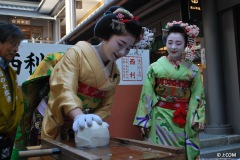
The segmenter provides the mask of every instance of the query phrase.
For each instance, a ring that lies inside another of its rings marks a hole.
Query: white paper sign
[[[120,58],[122,59],[117,60],[117,64],[120,71],[121,78],[120,85],[142,85],[146,76],[147,70],[149,66],[150,62],[149,57],[149,50],[139,50],[131,49],[129,53],[126,57]]]
[[[20,44],[18,53],[14,59],[11,64],[13,68],[17,71],[18,77],[18,84],[20,85],[32,74],[35,69],[39,64],[46,54],[56,52],[67,52],[65,51],[73,45],[53,44],[28,43],[22,43]],[[120,59],[116,62],[120,71],[121,81],[120,80],[120,85],[142,85],[145,78],[146,74],[149,64],[149,50],[130,50],[129,54],[127,56]]]
[[[20,85],[21,86],[24,81],[32,74],[35,69],[39,64],[46,54],[56,52],[66,52],[66,50],[70,47],[72,47],[70,45],[56,44],[50,44],[30,43],[24,43],[22,42],[19,47],[19,49],[18,53],[15,57],[11,64],[13,68],[17,71],[18,77],[18,85]]]

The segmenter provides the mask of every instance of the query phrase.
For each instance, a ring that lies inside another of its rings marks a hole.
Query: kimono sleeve
[[[201,74],[199,70],[196,73],[195,77],[193,79],[191,89],[191,96],[189,104],[187,119],[190,123],[191,126],[194,122],[204,123],[205,119],[205,105],[206,105],[204,93],[204,88],[203,86]]]
[[[137,110],[134,121],[133,125],[140,126],[145,128],[149,128],[151,124],[151,117],[150,113],[152,108],[156,103],[157,102],[157,98],[154,90],[155,82],[155,75],[152,67],[151,65],[148,69],[146,78],[143,85]]]
[[[76,108],[81,108],[82,106],[82,101],[78,98],[77,94],[79,71],[81,64],[82,57],[81,56],[81,50],[79,51],[73,50],[75,49],[69,48],[64,57],[58,62],[56,66],[55,66],[50,78],[50,94],[49,101],[48,105],[54,118],[57,123],[62,124],[64,120],[63,115],[64,117],[63,113],[66,115],[72,110]]]

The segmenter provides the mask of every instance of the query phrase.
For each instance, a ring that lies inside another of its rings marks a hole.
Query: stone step
[[[216,160],[220,159],[225,160],[232,160],[232,159],[236,160],[236,159],[240,160],[240,135],[220,135],[212,134],[200,133],[200,147],[201,147],[200,151],[201,159],[204,160]]]
[[[240,145],[240,135],[213,135],[215,136],[211,135],[200,135],[200,147],[203,148],[219,146],[232,144],[236,144],[239,143]]]
[[[240,159],[240,143],[236,143],[238,144],[232,144],[219,146],[211,147],[207,147],[200,150],[200,155],[202,160],[204,160],[205,157],[206,159],[207,160],[215,158],[217,159],[224,158],[229,160],[236,159]]]

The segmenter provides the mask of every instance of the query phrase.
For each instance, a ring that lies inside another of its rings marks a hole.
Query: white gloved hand
[[[102,120],[98,115],[92,114],[81,114],[79,115],[74,118],[74,122],[72,128],[75,132],[78,131],[79,126],[81,129],[85,128],[85,124],[86,122],[89,127],[92,126],[92,121],[96,121],[99,125],[101,125],[103,121]]]

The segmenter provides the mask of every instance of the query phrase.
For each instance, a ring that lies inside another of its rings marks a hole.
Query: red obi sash
[[[182,128],[184,127],[186,123],[186,119],[187,113],[186,111],[188,106],[188,102],[170,102],[162,101],[158,101],[157,105],[160,107],[172,110],[175,110],[173,114],[173,116],[172,121],[176,123]]]
[[[106,92],[107,91],[101,91],[93,87],[80,83],[79,83],[77,92],[85,95],[90,97],[99,98],[103,98]]]

